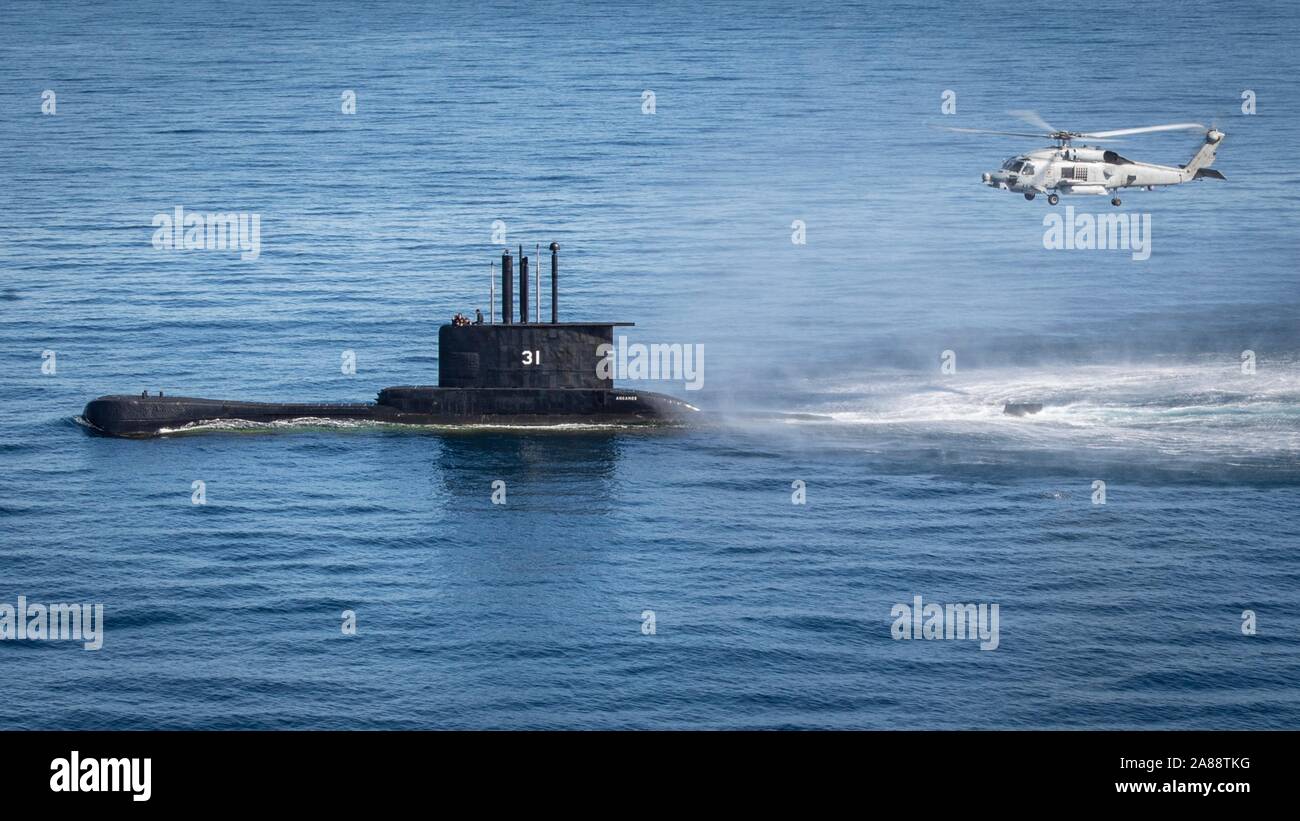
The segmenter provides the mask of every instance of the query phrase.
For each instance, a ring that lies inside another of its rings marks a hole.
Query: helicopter
[[[1022,193],[1026,200],[1033,200],[1039,194],[1045,194],[1049,205],[1057,205],[1060,195],[1112,195],[1111,205],[1121,206],[1118,190],[1125,188],[1154,188],[1207,178],[1225,180],[1224,174],[1210,168],[1225,136],[1220,130],[1197,123],[1178,123],[1094,132],[1079,132],[1056,129],[1034,111],[1011,111],[1013,115],[1042,130],[1046,133],[1016,132],[944,127],[947,131],[1051,139],[1057,145],[1032,151],[1006,159],[1000,169],[982,174],[982,183],[996,189]],[[1073,146],[1075,139],[1114,143],[1116,137],[1177,130],[1203,131],[1205,141],[1187,164],[1175,167],[1130,160],[1113,151],[1085,145]]]

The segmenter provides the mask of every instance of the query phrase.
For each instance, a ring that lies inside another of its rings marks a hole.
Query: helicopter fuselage
[[[1223,179],[1222,175],[1207,168],[1223,136],[1221,132],[1212,130],[1207,134],[1204,149],[1186,166],[1170,166],[1133,161],[1111,150],[1085,146],[1060,145],[1036,150],[1007,159],[1000,169],[983,174],[983,183],[993,188],[1022,193],[1031,200],[1035,194],[1086,195],[1110,195],[1122,188],[1149,188],[1172,185],[1206,177]]]

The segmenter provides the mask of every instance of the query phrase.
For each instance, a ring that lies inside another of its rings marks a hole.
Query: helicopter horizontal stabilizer
[[[1212,178],[1226,181],[1226,177],[1220,172],[1214,169],[1208,168],[1202,168],[1197,170],[1193,178],[1194,179]]]

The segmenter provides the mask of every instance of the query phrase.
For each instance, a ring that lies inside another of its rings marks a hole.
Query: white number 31
[[[523,357],[522,361],[524,365],[533,365],[540,364],[540,351],[527,350],[523,352]]]

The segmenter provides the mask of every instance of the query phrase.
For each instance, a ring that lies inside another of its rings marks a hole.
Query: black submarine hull
[[[187,397],[115,395],[96,398],[87,404],[81,417],[96,431],[112,436],[139,438],[157,436],[208,423],[224,421],[263,423],[301,419],[347,420],[431,426],[500,425],[544,426],[571,423],[594,424],[668,424],[685,422],[698,410],[684,401],[658,393],[615,389],[457,388],[402,386],[383,389],[375,403],[270,403]]]

